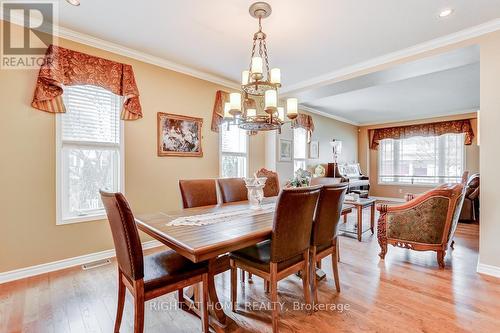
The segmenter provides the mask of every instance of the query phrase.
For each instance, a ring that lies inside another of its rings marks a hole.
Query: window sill
[[[105,213],[101,213],[97,214],[89,215],[84,216],[74,217],[62,219],[57,221],[57,225],[65,225],[79,223],[95,221],[103,220],[107,219],[107,217]]]

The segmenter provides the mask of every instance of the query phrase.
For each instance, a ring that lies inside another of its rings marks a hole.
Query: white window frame
[[[250,144],[249,146],[250,137],[245,132],[246,138],[246,153],[232,152],[223,152],[222,149],[222,135],[220,132],[218,136],[219,137],[218,141],[219,151],[219,177],[223,178],[222,172],[223,170],[222,164],[223,156],[231,156],[244,157],[246,158],[245,168],[246,174],[242,177],[248,177],[249,171],[249,150]],[[228,123],[225,123],[221,124],[221,131],[223,125],[225,129],[226,129],[228,125],[226,124]],[[237,127],[237,125],[230,124],[232,125],[229,125],[233,127]]]
[[[295,155],[295,143],[296,145],[295,138],[295,130],[299,128],[292,128],[293,148],[292,146],[293,159],[292,157],[293,163],[293,169],[294,175],[297,170],[295,170],[295,162],[298,161],[303,161],[304,163],[304,170],[306,170],[307,169],[308,153],[307,132],[305,129],[301,128],[300,129],[304,131],[305,135],[305,139],[304,154],[305,158],[296,158]]]
[[[63,218],[63,213],[62,211],[64,206],[63,202],[67,199],[63,197],[63,185],[64,173],[68,170],[63,170],[62,163],[63,156],[62,123],[63,123],[62,118],[63,114],[55,114],[56,118],[55,121],[56,133],[55,138],[56,160],[56,225],[64,225],[85,222],[103,220],[107,218],[107,216],[104,209],[98,213],[79,217]],[[119,152],[120,156],[119,161],[119,191],[125,194],[125,148],[124,121],[120,118],[120,135]],[[76,141],[73,146],[84,147],[109,147],[109,145],[102,143],[84,143]],[[72,145],[71,141],[66,141],[65,146]],[[123,105],[122,100],[119,105]]]
[[[417,187],[425,187],[436,186],[444,183],[443,182],[433,183],[432,182],[426,183],[410,183],[394,181],[395,182],[386,181],[384,182],[380,180],[380,171],[382,167],[382,160],[380,155],[381,153],[381,148],[379,147],[377,154],[377,161],[378,159],[377,168],[377,184],[383,186],[394,186]],[[467,152],[465,145],[464,144],[463,149],[462,171],[466,170]],[[460,176],[456,176],[461,179],[461,174]],[[438,149],[442,149],[440,146]],[[419,176],[414,176],[417,177]],[[396,178],[398,177],[393,177]]]

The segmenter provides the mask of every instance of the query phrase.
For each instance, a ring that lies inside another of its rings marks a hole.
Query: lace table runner
[[[167,222],[167,226],[196,226],[207,225],[216,223],[229,221],[239,217],[247,217],[270,213],[274,212],[275,207],[275,203],[262,204],[261,209],[252,209],[248,207],[246,208],[224,212],[216,212],[197,215],[180,217],[173,220],[168,223]]]

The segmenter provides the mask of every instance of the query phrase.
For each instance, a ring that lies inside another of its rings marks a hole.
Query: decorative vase
[[[250,209],[261,209],[262,203],[264,196],[263,188],[267,179],[266,177],[257,177],[255,178],[244,178],[245,182],[248,192],[248,198],[250,205]]]

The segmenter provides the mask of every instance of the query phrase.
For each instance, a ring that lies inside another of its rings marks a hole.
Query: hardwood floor
[[[379,250],[375,235],[368,232],[363,235],[363,243],[348,237],[340,237],[340,271],[341,293],[336,292],[331,269],[331,258],[323,259],[322,268],[327,274],[327,280],[319,283],[319,302],[337,308],[324,309],[309,315],[304,311],[294,309],[294,305],[303,303],[302,283],[298,277],[292,276],[279,282],[279,301],[285,303],[281,314],[280,329],[284,332],[500,332],[500,279],[476,274],[478,243],[478,225],[461,224],[457,230],[455,249],[446,255],[446,268],[442,270],[438,268],[434,252],[422,253],[390,247],[385,261],[380,261],[377,255]],[[0,285],[0,332],[112,332],[116,308],[117,288],[116,263],[85,271],[77,267]],[[229,271],[217,277],[217,286],[220,299],[227,307],[225,311],[237,322],[228,328],[227,332],[271,332],[271,310],[257,310],[258,302],[268,302],[261,279],[253,276],[254,284],[238,285],[238,311],[235,315],[229,310],[230,300]],[[181,309],[166,309],[177,304],[173,293],[146,304],[145,332],[198,332],[202,329],[199,319]],[[121,332],[133,332],[133,299],[127,294]],[[254,310],[245,307],[245,303],[256,302]],[[351,214],[350,218],[353,222],[356,214]]]

